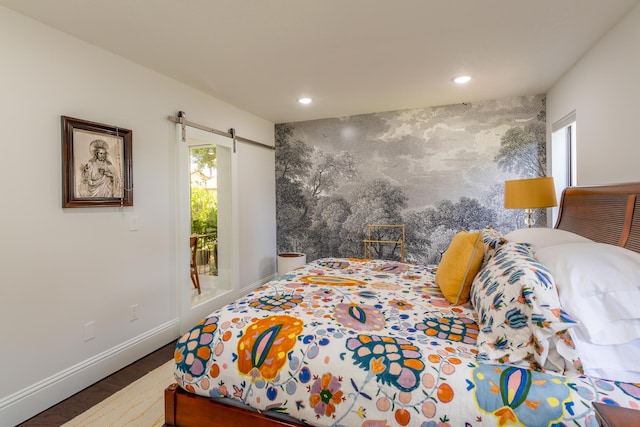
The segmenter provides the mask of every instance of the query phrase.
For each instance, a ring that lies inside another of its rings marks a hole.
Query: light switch
[[[138,230],[138,217],[136,216],[131,216],[130,219],[130,225],[129,229],[130,231],[134,231]]]

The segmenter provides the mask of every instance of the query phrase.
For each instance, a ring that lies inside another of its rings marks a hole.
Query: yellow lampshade
[[[505,181],[504,200],[504,207],[508,209],[531,209],[552,207],[557,205],[554,182],[552,177],[535,178]]]

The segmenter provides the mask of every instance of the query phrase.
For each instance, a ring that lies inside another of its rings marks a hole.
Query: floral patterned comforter
[[[284,413],[315,426],[487,426],[510,425],[541,426],[598,426],[590,402],[596,401],[633,408],[640,408],[640,385],[580,377],[567,377],[534,371],[514,366],[476,362],[477,317],[472,305],[450,306],[434,282],[435,268],[387,261],[325,258],[282,276],[212,314],[179,339],[175,353],[175,377],[181,388],[199,395],[234,399],[260,410]]]

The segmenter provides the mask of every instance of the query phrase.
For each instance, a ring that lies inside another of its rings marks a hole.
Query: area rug
[[[174,381],[173,370],[175,365],[173,361],[169,361],[139,379],[68,422],[63,427],[93,426],[98,427],[107,426],[111,427],[132,426],[156,427],[164,425],[164,389]]]

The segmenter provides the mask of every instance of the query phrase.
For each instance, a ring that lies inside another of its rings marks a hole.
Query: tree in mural
[[[546,177],[546,126],[544,121],[536,120],[524,127],[512,127],[501,137],[501,146],[495,160],[500,168],[506,172],[511,172],[523,177]]]
[[[341,197],[332,197],[337,191],[337,185],[342,182],[349,181],[356,177],[357,173],[352,154],[345,152],[328,152],[315,148],[312,155],[312,166],[304,182],[305,202],[305,209],[301,214],[301,221],[309,226],[302,231],[300,238],[307,253],[311,257],[316,252],[325,256],[331,256],[337,252],[330,253],[329,251],[336,248],[335,242],[339,235],[339,228],[342,223],[335,218],[344,218],[349,210],[348,203]],[[329,236],[326,227],[337,233],[333,236]],[[322,216],[327,214],[328,218]]]
[[[294,137],[293,126],[290,124],[280,124],[275,126],[276,159],[275,163],[276,173],[276,177],[280,177],[295,181],[300,180],[307,176],[312,166],[311,159],[313,148],[306,144],[301,139]]]
[[[546,129],[545,118],[546,112],[543,108],[538,114],[535,120],[523,127],[515,127],[511,128],[505,133],[501,139],[501,147],[495,159],[498,165],[503,171],[513,173],[522,178],[546,177]],[[547,222],[546,209],[536,209],[535,215],[537,216],[536,222],[541,226],[545,226]]]
[[[439,224],[436,228],[432,230],[430,237],[430,244],[424,254],[418,254],[422,257],[419,260],[420,263],[430,265],[439,263],[444,253],[448,248],[449,244],[456,233],[461,230],[457,229],[449,228],[443,224]]]
[[[327,253],[328,248],[334,247],[329,241],[327,246],[319,238],[318,233],[322,230],[323,220],[318,213],[331,211],[324,209],[328,206],[338,209],[344,207],[344,201],[337,202],[336,199],[328,199],[328,205],[318,206],[319,202],[334,192],[338,183],[356,178],[357,173],[352,154],[344,152],[329,152],[314,148],[295,138],[292,125],[286,124],[276,126],[276,184],[278,189],[276,198],[278,230],[278,251],[303,250],[309,253],[318,252]]]
[[[493,224],[494,214],[493,210],[483,205],[475,198],[461,197],[457,203],[454,203],[450,200],[442,200],[436,206],[436,223],[451,229],[456,229],[477,230]]]
[[[446,199],[439,201],[435,207],[426,208],[425,210],[404,215],[408,231],[407,240],[407,261],[424,264],[434,264],[438,262],[442,254],[446,250],[453,235],[462,229],[469,230],[479,230],[487,226],[493,226],[495,217],[494,210],[481,204],[477,199],[462,196],[457,203]]]
[[[306,229],[310,226],[310,220],[304,213],[308,210],[304,183],[312,167],[311,158],[314,149],[301,140],[294,137],[293,128],[290,124],[282,124],[275,127],[276,156],[276,207],[276,217],[278,226],[277,237],[278,252],[285,251],[300,250]]]
[[[435,209],[430,208],[420,211],[410,210],[403,215],[403,221],[405,225],[406,239],[406,261],[412,263],[421,263],[428,258],[431,258],[431,255],[425,257],[425,249],[430,247],[431,243],[431,231],[435,226]]]
[[[312,225],[308,232],[308,241],[305,250],[307,254],[307,259],[315,259],[323,257],[329,257],[338,256],[342,242],[341,237],[341,231],[344,223],[351,213],[349,202],[344,197],[337,195],[331,195],[333,196],[320,197],[316,204],[313,214],[312,221]]]
[[[482,206],[493,206],[494,216],[492,223],[488,225],[505,234],[521,226],[523,218],[522,211],[518,210],[504,208],[504,183],[500,182],[492,185],[485,193],[482,199]]]
[[[437,262],[442,254],[448,246],[450,239],[458,230],[449,227],[443,224],[439,224],[440,213],[433,206],[420,211],[411,211],[404,214],[404,221],[406,229],[406,239],[407,252],[406,261],[410,263],[423,264],[433,264]]]
[[[344,222],[340,235],[341,239],[340,254],[353,257],[362,256],[363,252],[363,241],[366,235],[368,224],[402,224],[401,212],[407,205],[408,198],[400,186],[394,185],[388,180],[377,179],[365,183],[356,188],[351,196],[351,212]],[[374,248],[376,255],[383,255],[379,253],[385,248]],[[400,255],[396,248],[395,255]]]
[[[328,194],[335,190],[335,185],[339,182],[349,181],[356,178],[357,172],[354,159],[352,154],[348,152],[329,152],[316,149],[312,157],[312,166],[309,177],[307,181],[308,187],[308,194],[311,199],[315,200],[322,194]]]

